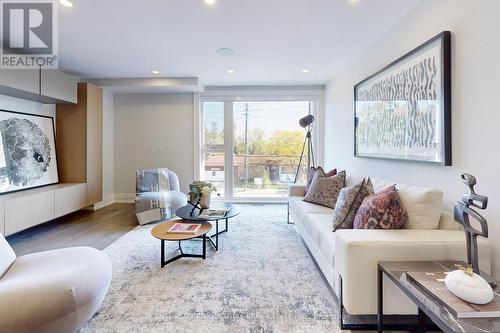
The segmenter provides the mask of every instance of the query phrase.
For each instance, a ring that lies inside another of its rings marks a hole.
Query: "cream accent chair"
[[[289,189],[289,212],[298,232],[302,237],[328,282],[337,295],[340,295],[340,278],[342,278],[343,305],[349,314],[355,315],[377,314],[377,262],[385,261],[466,260],[466,246],[464,233],[453,220],[449,213],[442,211],[443,194],[440,190],[397,184],[401,200],[408,212],[409,220],[402,230],[364,230],[346,229],[333,232],[333,209],[302,201],[304,197],[304,186],[291,185]],[[389,314],[416,314],[416,306],[390,281],[384,278],[384,313]],[[490,248],[487,239],[479,239],[480,268],[489,274],[491,266]],[[372,177],[374,188],[376,192],[396,183]],[[364,177],[351,175],[347,172],[346,186],[351,186],[361,181]]]
[[[100,306],[107,292],[111,279],[111,263],[109,259],[103,252],[87,247],[79,247],[59,249],[17,257],[1,233],[0,235],[0,332],[19,333],[31,332],[40,333],[59,333],[74,332],[87,321],[91,318]]]

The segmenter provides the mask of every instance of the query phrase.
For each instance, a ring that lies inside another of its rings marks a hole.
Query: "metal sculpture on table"
[[[188,204],[194,207],[192,209],[190,212],[190,216],[194,216],[194,212],[197,210],[199,210],[201,213],[201,208],[200,204],[201,198],[199,195],[196,200],[196,202],[194,202],[190,200],[188,200]]]
[[[480,236],[487,238],[488,236],[488,225],[486,219],[483,217],[473,209],[471,207],[477,208],[483,210],[487,208],[488,201],[488,197],[475,193],[474,188],[476,181],[475,177],[469,174],[463,173],[461,177],[465,185],[469,187],[470,192],[462,194],[462,201],[455,204],[454,213],[454,219],[463,226],[466,235],[467,247],[467,257],[469,265],[471,265],[474,272],[480,274],[478,259],[478,250],[477,237]],[[481,228],[481,230],[477,230],[471,225],[469,217],[471,217],[478,221]]]

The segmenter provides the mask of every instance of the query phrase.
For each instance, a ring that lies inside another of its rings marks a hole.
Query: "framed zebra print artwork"
[[[452,164],[451,149],[451,32],[444,31],[361,82],[354,86],[354,130],[354,156],[429,162],[447,166]]]

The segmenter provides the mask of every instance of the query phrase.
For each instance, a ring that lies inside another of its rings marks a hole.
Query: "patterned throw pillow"
[[[320,173],[319,177],[331,177],[337,174],[337,169],[334,169],[329,171],[325,173],[324,169],[322,167],[318,166],[319,167],[311,167],[309,173],[307,180],[307,183],[305,187],[305,193],[307,193],[315,174],[318,172]]]
[[[321,167],[311,167],[309,171],[309,176],[308,174],[307,182],[305,188],[305,193],[307,194],[313,179],[316,174],[318,174],[318,177],[326,178],[326,174],[324,171]]]
[[[322,205],[327,207],[334,208],[341,189],[345,186],[346,173],[347,172],[343,171],[332,177],[320,177],[318,172],[316,172],[311,183],[309,190],[306,194],[304,201]]]
[[[404,224],[408,221],[408,212],[404,207],[401,201],[397,191],[396,191],[393,196],[385,215],[380,224],[378,228],[385,229],[398,229],[402,228]]]
[[[362,203],[355,217],[353,225],[354,229],[376,229],[380,223],[383,219],[386,212],[393,197],[394,192],[396,192],[396,187],[393,185],[377,193],[371,195],[365,198]]]
[[[352,229],[355,216],[360,206],[365,198],[374,192],[371,180],[368,177],[368,180],[363,179],[361,183],[348,187],[342,189],[336,204],[333,219],[333,231],[340,229]]]
[[[379,192],[365,198],[355,217],[354,224],[354,229],[400,229],[405,224],[408,219],[408,215],[400,200],[396,187],[393,185]]]

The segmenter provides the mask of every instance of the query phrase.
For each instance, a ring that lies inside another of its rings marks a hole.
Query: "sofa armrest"
[[[288,191],[289,197],[296,196],[298,196],[303,197],[305,194],[305,185],[288,184]]]
[[[348,313],[353,314],[377,314],[377,263],[384,261],[423,261],[446,260],[466,260],[466,245],[463,231],[455,230],[351,230],[339,230],[335,232],[335,279],[342,278],[343,298],[343,303]],[[401,314],[412,313],[415,309],[411,302],[391,283],[384,282],[384,293],[389,296],[384,298],[384,312],[388,314],[393,313]],[[480,239],[479,243],[480,265],[482,270],[489,273],[491,267],[489,243],[484,239]],[[338,283],[335,291],[339,294]]]

